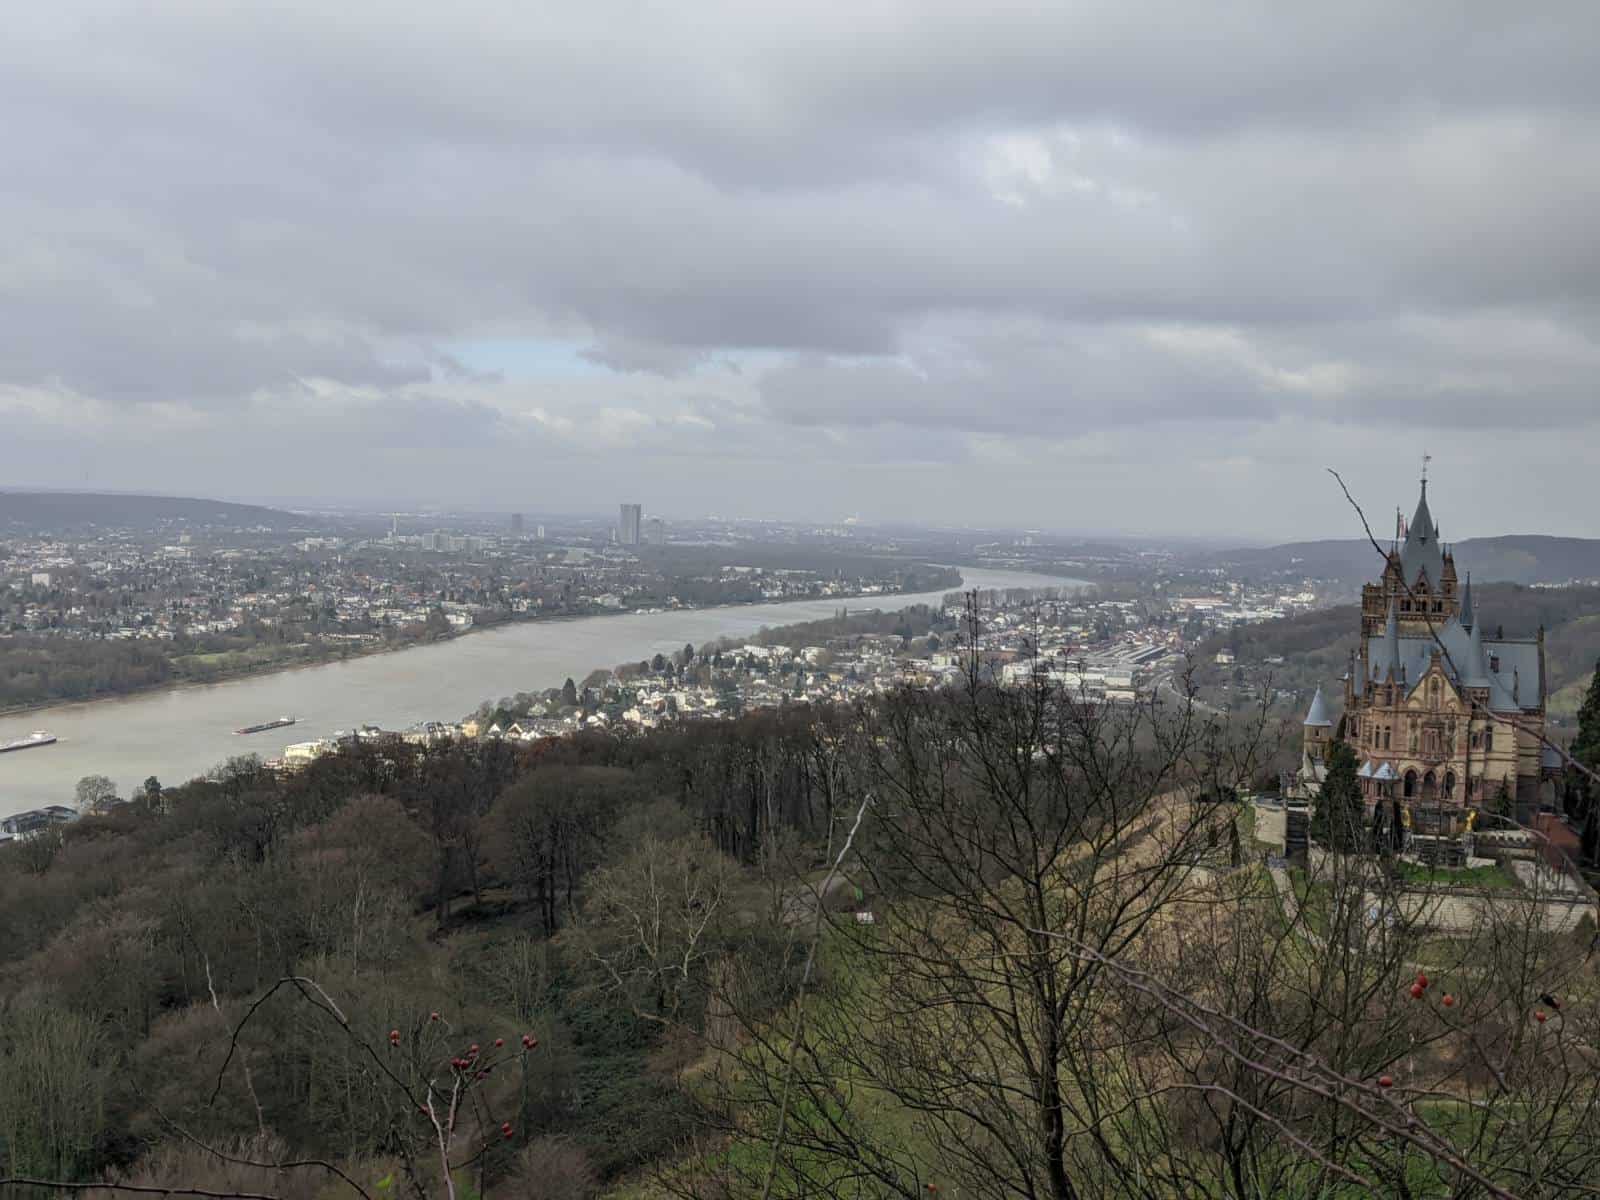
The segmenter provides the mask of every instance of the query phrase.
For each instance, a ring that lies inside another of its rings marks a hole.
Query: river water
[[[421,647],[217,683],[53,707],[0,719],[0,744],[45,729],[61,739],[54,745],[0,755],[0,816],[51,803],[72,804],[76,781],[90,773],[110,776],[125,797],[152,774],[170,786],[200,774],[232,755],[252,752],[275,758],[286,745],[369,724],[397,730],[422,720],[456,721],[485,701],[558,686],[569,676],[580,682],[589,672],[726,637],[832,616],[843,603],[856,610],[939,602],[945,590],[923,594],[792,602],[512,624]],[[1021,572],[962,568],[966,589],[1072,587],[1081,581]],[[282,716],[298,716],[297,725],[248,736],[233,735],[233,729]]]

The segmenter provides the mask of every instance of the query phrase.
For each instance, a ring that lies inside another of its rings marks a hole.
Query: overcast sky
[[[1577,3],[1001,3],[482,3],[78,3],[12,5],[0,47],[0,484],[573,512],[638,499],[653,513],[1006,524],[1067,530],[1289,538],[1353,532],[1326,465],[1340,468],[1374,512],[1412,505],[1422,452],[1432,453],[1436,511],[1447,539],[1507,531],[1600,535],[1593,485],[1600,454],[1600,5]]]

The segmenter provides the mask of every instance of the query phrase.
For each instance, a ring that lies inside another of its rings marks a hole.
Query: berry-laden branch
[[[386,1062],[376,1049],[354,1028],[345,1013],[323,987],[310,977],[286,976],[273,983],[247,1010],[235,1027],[209,1103],[215,1102],[245,1026],[281,988],[293,988],[310,1006],[330,1016],[348,1038],[396,1088],[412,1113],[420,1115],[427,1123],[430,1142],[436,1146],[445,1194],[455,1200],[453,1172],[479,1164],[488,1153],[493,1119],[476,1090],[499,1065],[537,1050],[540,1040],[530,1032],[521,1035],[521,1050],[487,1055],[477,1042],[448,1060],[450,1078],[444,1084],[429,1074],[424,1077],[421,1094]],[[452,1153],[456,1147],[458,1121],[469,1100],[479,1116],[481,1143],[464,1161],[452,1163]],[[303,1160],[289,1165],[317,1165],[331,1170],[368,1200],[372,1198],[344,1173],[322,1161]],[[401,1049],[402,1035],[397,1027],[390,1030],[386,1041],[391,1052]],[[515,1127],[508,1121],[500,1123],[497,1132],[505,1141],[515,1137]],[[426,1024],[449,1028],[438,1011],[429,1012]],[[421,1191],[410,1153],[405,1150],[406,1166],[415,1186]],[[504,1050],[504,1038],[495,1038],[493,1050]]]

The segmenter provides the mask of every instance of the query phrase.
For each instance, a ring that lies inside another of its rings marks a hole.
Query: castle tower
[[[1317,762],[1325,761],[1328,745],[1334,729],[1319,685],[1303,724],[1304,736],[1304,753]]]
[[[1410,527],[1399,527],[1378,579],[1362,588],[1361,637],[1345,687],[1340,733],[1356,755],[1363,793],[1369,805],[1390,798],[1402,805],[1413,821],[1409,843],[1432,853],[1456,855],[1461,848],[1453,842],[1468,809],[1504,810],[1514,803],[1517,816],[1526,821],[1537,808],[1548,774],[1540,738],[1545,724],[1546,663],[1543,636],[1508,636],[1482,610],[1483,594],[1475,595],[1467,577],[1458,593],[1455,560],[1438,535],[1424,481]],[[1319,694],[1305,720],[1302,789],[1314,784],[1327,752],[1329,715]]]
[[[1427,635],[1430,626],[1439,627],[1457,615],[1460,605],[1457,574],[1453,553],[1444,547],[1428,504],[1426,479],[1422,480],[1419,499],[1411,522],[1405,527],[1404,538],[1391,545],[1380,581],[1363,586],[1362,601],[1363,634],[1369,637],[1382,632],[1391,603],[1395,606],[1403,635]]]

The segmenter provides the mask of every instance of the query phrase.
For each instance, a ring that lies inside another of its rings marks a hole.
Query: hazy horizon
[[[0,52],[0,98],[9,116],[8,185],[0,194],[0,485],[322,502],[604,513],[623,499],[663,514],[748,513],[773,519],[1043,529],[1266,542],[1360,536],[1328,467],[1340,469],[1378,528],[1412,507],[1425,451],[1446,538],[1522,533],[1600,536],[1587,484],[1600,426],[1600,244],[1589,228],[1600,197],[1600,16],[1590,4],[1234,5],[1216,13],[1156,0],[1056,6],[923,3],[532,7],[490,0],[397,13],[381,4],[236,6],[75,0],[18,10]]]

